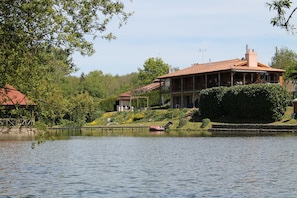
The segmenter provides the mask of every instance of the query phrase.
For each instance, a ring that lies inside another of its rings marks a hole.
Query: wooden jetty
[[[90,136],[98,134],[99,135],[108,134],[112,135],[113,134],[123,134],[127,132],[136,133],[145,132],[149,132],[149,126],[97,126],[95,127],[57,127],[49,128],[49,131],[54,135],[65,135],[69,136],[86,135],[90,135]]]
[[[282,124],[278,125],[266,124],[213,124],[211,129],[207,130],[212,133],[213,136],[261,136],[282,135],[286,135],[288,134],[293,135],[297,135],[297,125],[291,125],[287,124],[287,125]]]

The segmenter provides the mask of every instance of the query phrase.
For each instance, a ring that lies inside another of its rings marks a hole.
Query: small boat
[[[160,131],[165,131],[165,128],[161,126],[150,126],[150,130],[151,132]]]
[[[150,132],[159,132],[164,131],[169,128],[170,125],[174,123],[171,122],[169,122],[164,126],[150,126],[150,130],[149,128]]]

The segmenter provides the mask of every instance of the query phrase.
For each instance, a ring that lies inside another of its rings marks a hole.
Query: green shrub
[[[35,122],[35,123],[34,127],[38,130],[45,131],[47,131],[48,127],[47,124],[44,123],[40,121],[39,121]]]
[[[177,128],[180,128],[186,125],[187,121],[188,120],[184,118],[180,118],[179,121]]]
[[[217,118],[223,115],[228,116],[235,118],[245,118],[258,119],[270,121],[276,121],[281,119],[285,112],[288,104],[288,100],[289,96],[287,91],[283,87],[278,84],[252,84],[254,85],[239,86],[235,86],[227,88],[218,87],[202,90],[200,94],[200,112],[202,117]]]
[[[225,93],[227,89],[228,88],[222,87],[215,87],[213,88],[205,89],[200,92],[200,110],[199,108],[202,117],[217,118],[218,118],[223,115],[223,113],[221,105],[223,96]]]
[[[160,114],[162,115],[158,115],[154,117],[154,121],[162,121],[166,119],[166,114]]]
[[[202,120],[202,123],[201,128],[204,128],[208,126],[210,122],[210,119],[208,118],[206,118]]]
[[[285,112],[288,104],[288,100],[289,96],[285,88],[284,88],[278,84],[252,84],[254,85],[239,86],[235,86],[227,88],[219,88],[221,87],[206,89],[201,91],[200,100],[200,111],[202,117],[217,118],[223,115],[235,118],[241,118],[258,119],[270,121],[276,121],[281,119]]]
[[[110,112],[115,110],[115,106],[117,98],[107,98],[109,99],[105,99],[101,101],[100,101],[99,105],[99,109],[102,111],[106,112]]]
[[[133,119],[133,121],[137,121],[142,119],[145,118],[145,114],[143,113],[135,113]]]
[[[284,88],[277,84],[252,84],[254,85],[242,86],[238,86],[230,88],[224,95],[222,105],[225,115],[233,117],[244,118],[262,119],[263,120],[276,121],[281,119],[285,112],[288,104],[288,93]]]

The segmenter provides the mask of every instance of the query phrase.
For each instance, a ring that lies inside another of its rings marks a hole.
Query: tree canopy
[[[282,48],[278,49],[276,46],[276,50],[274,55],[272,58],[271,67],[278,68],[286,70],[285,75],[285,79],[296,80],[297,80],[297,54],[292,50],[287,49],[289,48]]]
[[[271,10],[276,12],[276,16],[271,19],[271,23],[273,26],[277,26],[283,28],[284,28],[288,31],[292,31],[292,33],[295,29],[294,25],[292,24],[291,23],[292,18],[297,9],[297,7],[295,7],[293,6],[293,2],[290,0],[274,0],[269,3],[266,3],[270,11],[272,11]],[[289,11],[289,14],[287,14],[287,11]]]
[[[78,0],[74,1],[64,0],[2,0],[0,6],[0,33],[1,41],[0,52],[0,70],[2,77],[0,81],[1,88],[12,79],[26,78],[27,79],[36,78],[29,83],[37,82],[43,76],[47,76],[54,63],[44,62],[44,58],[56,50],[62,52],[66,57],[61,58],[68,67],[66,73],[73,69],[70,56],[74,51],[78,51],[84,55],[90,55],[94,53],[92,42],[89,37],[93,39],[99,37],[107,39],[111,39],[115,38],[112,33],[107,33],[107,26],[116,15],[119,22],[119,26],[123,25],[131,14],[125,11],[123,3],[119,1],[105,0]],[[40,75],[40,70],[43,71],[46,67],[47,73]],[[59,58],[56,53],[55,59]]]
[[[86,113],[90,117],[94,111],[97,100],[91,98],[90,94],[94,94],[99,98],[106,94],[104,89],[98,89],[88,86],[89,90],[82,91],[83,85],[79,78],[74,78],[69,75],[76,69],[71,57],[76,50],[83,55],[91,55],[94,53],[93,42],[95,38],[114,39],[115,37],[112,33],[108,31],[109,24],[117,23],[120,27],[125,24],[132,13],[126,11],[123,1],[113,0],[5,0],[1,0],[0,7],[0,37],[1,41],[0,50],[0,87],[4,87],[7,84],[11,84],[38,104],[36,112],[38,119],[48,123],[56,124],[68,116],[73,122],[81,123],[88,119]],[[92,75],[85,81],[88,82]],[[86,100],[78,102],[82,98]],[[96,85],[100,88],[100,83]]]
[[[143,69],[138,68],[139,73],[138,78],[138,84],[141,85],[146,85],[152,83],[157,77],[165,74],[168,73],[170,66],[169,64],[162,62],[164,61],[160,58],[150,58],[146,60],[143,66]]]

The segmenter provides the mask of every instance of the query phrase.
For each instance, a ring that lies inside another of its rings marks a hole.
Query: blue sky
[[[257,53],[259,62],[266,64],[270,63],[275,51],[275,47],[286,47],[297,52],[297,34],[291,34],[280,28],[274,27],[270,24],[270,18],[276,14],[269,11],[265,4],[268,0],[209,0],[205,1],[199,0],[134,0],[131,2],[127,0],[125,2],[127,10],[135,12],[126,25],[119,29],[115,25],[111,25],[109,30],[117,36],[116,40],[108,41],[99,39],[94,42],[94,46],[96,53],[90,57],[83,57],[77,53],[73,55],[74,62],[79,69],[74,75],[78,76],[83,72],[87,75],[90,71],[101,70],[104,74],[123,75],[138,71],[138,68],[142,68],[145,61],[151,57],[158,57],[173,67],[177,67],[181,69],[191,66],[194,63],[202,63],[212,61],[218,61],[244,57],[246,46],[247,45]],[[297,14],[292,21],[297,27]]]

